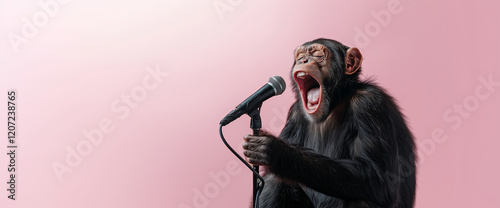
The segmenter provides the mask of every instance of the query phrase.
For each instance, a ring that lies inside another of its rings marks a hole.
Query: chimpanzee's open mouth
[[[308,73],[303,71],[298,71],[294,73],[294,78],[299,88],[303,103],[305,109],[308,114],[312,114],[316,112],[321,102],[322,94],[321,90],[321,86],[318,81],[318,80]]]

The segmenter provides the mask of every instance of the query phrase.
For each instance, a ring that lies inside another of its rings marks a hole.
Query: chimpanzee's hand
[[[281,140],[264,131],[260,131],[259,136],[247,135],[243,137],[245,141],[243,144],[243,149],[244,149],[243,153],[246,158],[248,162],[254,165],[259,165],[266,166],[270,165],[271,161],[275,155],[288,145]]]

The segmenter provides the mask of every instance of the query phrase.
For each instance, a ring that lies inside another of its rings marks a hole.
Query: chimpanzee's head
[[[296,94],[297,100],[302,103],[303,110],[308,118],[312,121],[319,122],[323,121],[337,104],[342,97],[359,81],[358,76],[361,71],[362,56],[359,50],[354,47],[350,48],[334,40],[320,38],[303,44],[296,49],[294,55],[294,63],[291,74],[293,81],[293,89]]]

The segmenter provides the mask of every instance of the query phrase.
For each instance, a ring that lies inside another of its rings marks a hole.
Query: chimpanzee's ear
[[[352,47],[347,50],[345,60],[345,74],[350,75],[355,73],[361,66],[363,57],[362,57],[361,53],[358,48]]]

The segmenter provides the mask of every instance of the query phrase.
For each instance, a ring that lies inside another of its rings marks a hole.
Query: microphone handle
[[[220,124],[224,126],[235,120],[245,113],[244,111],[240,110],[241,109],[237,107],[225,116],[220,122]]]
[[[224,126],[235,120],[240,117],[240,116],[261,106],[263,101],[264,101],[275,95],[275,92],[272,86],[268,83],[267,83],[263,86],[253,94],[246,99],[241,103],[233,110],[229,113],[218,123]]]

